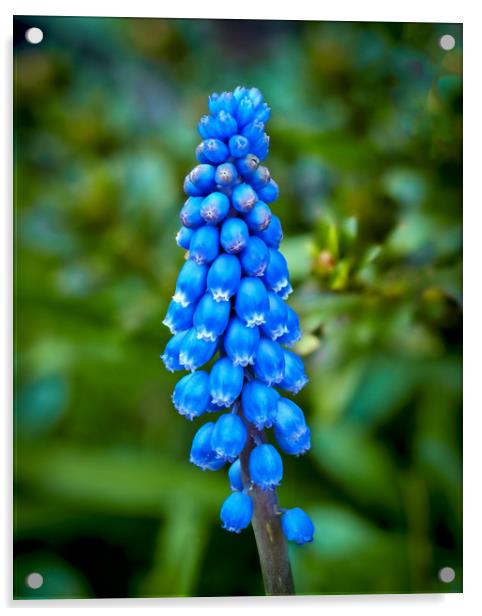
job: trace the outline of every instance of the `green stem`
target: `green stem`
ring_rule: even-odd
[[[268,490],[264,491],[255,486],[249,491],[254,503],[254,511],[252,523],[256,541],[265,589],[266,595],[294,595],[295,591],[288,551],[288,547],[282,531],[276,490]],[[252,433],[250,435],[249,441],[241,456],[243,483],[248,486],[250,482],[248,467],[249,454],[255,445]]]

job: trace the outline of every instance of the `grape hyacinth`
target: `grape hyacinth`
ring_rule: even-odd
[[[164,322],[173,335],[161,357],[168,371],[184,370],[191,371],[179,380],[171,397],[178,412],[191,420],[207,413],[211,419],[195,433],[189,461],[204,470],[218,470],[229,463],[229,484],[232,491],[221,506],[221,520],[226,530],[238,533],[249,525],[256,510],[255,494],[272,493],[283,479],[283,463],[279,450],[291,455],[303,455],[310,447],[310,433],[302,409],[282,393],[297,394],[307,382],[302,361],[290,348],[301,336],[298,316],[285,302],[292,290],[287,263],[279,249],[283,235],[280,219],[271,212],[279,193],[278,185],[262,162],[268,155],[269,138],[264,129],[271,111],[257,88],[238,87],[233,91],[209,96],[209,114],[202,117],[198,126],[202,141],[195,150],[198,163],[185,178],[184,189],[187,199],[180,212],[181,227],[176,236],[176,244],[187,251]],[[300,544],[312,541],[314,528],[307,514],[298,508],[283,510],[276,502],[272,514],[278,516],[285,538]],[[269,443],[266,431],[273,427],[273,444]],[[214,358],[210,369],[204,366]],[[217,419],[211,413],[222,412]]]

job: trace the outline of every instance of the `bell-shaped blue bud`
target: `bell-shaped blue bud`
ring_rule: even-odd
[[[235,114],[238,104],[238,102],[234,96],[233,92],[223,92],[220,96],[220,106],[218,111],[223,110],[233,115]]]
[[[221,108],[220,104],[221,100],[221,98],[219,94],[215,92],[213,92],[208,98],[208,108],[210,113],[214,116],[219,112]]]
[[[200,152],[205,159],[209,162],[213,164],[219,164],[225,162],[229,155],[229,151],[227,146],[221,140],[217,139],[207,139],[200,144]]]
[[[249,458],[249,474],[252,482],[258,486],[263,490],[273,489],[280,484],[283,476],[283,465],[281,457],[277,450],[270,444],[262,444],[255,447],[251,452]]]
[[[269,263],[264,275],[263,281],[268,289],[277,293],[281,291],[289,285],[289,275],[287,263],[285,257],[277,250],[273,249],[269,249],[270,255]]]
[[[295,311],[289,306],[287,306],[286,332],[277,340],[282,344],[289,347],[293,346],[297,342],[301,339],[301,332],[299,320],[297,315]]]
[[[211,437],[214,426],[214,422],[208,422],[201,427],[196,433],[193,439],[190,455],[190,462],[203,470],[218,470],[224,466],[225,461],[219,458],[217,458],[211,446]]]
[[[237,116],[238,126],[241,127],[245,126],[252,121],[254,117],[255,107],[250,99],[246,96],[240,100],[237,111]]]
[[[270,137],[265,133],[254,143],[250,142],[251,144],[251,152],[257,156],[260,160],[264,160],[267,157],[269,150]]]
[[[291,439],[295,441],[301,439],[308,428],[306,422],[303,412],[299,406],[292,401],[286,398],[280,397],[277,402],[276,412],[274,416],[274,423],[275,435],[278,439],[278,436]]]
[[[198,131],[201,137],[206,140],[212,138],[216,139],[220,137],[215,119],[213,116],[207,115],[203,115],[198,124]]]
[[[261,337],[255,357],[254,366],[254,371],[257,378],[264,383],[270,386],[280,383],[284,375],[284,357],[283,350],[278,343],[267,338]]]
[[[274,389],[265,385],[257,380],[254,380],[244,384],[242,395],[242,406],[244,417],[259,430],[271,427],[273,419],[277,409],[277,402],[280,396]]]
[[[238,173],[235,166],[231,163],[227,162],[218,166],[216,170],[215,177],[216,184],[222,186],[232,186],[236,181],[238,177]]]
[[[230,205],[228,197],[220,192],[213,192],[206,196],[202,202],[200,210],[200,214],[204,222],[210,225],[217,225],[226,217],[229,211]]]
[[[271,219],[268,225],[265,229],[255,232],[256,235],[262,239],[267,245],[269,247],[277,249],[279,246],[283,238],[283,234],[280,219],[276,216],[272,214]]]
[[[280,338],[283,334],[287,332],[287,324],[288,308],[284,301],[279,296],[272,292],[268,292],[269,304],[269,310],[266,317],[266,322],[261,327],[261,331],[263,335],[274,340]]]
[[[218,457],[228,461],[234,461],[241,453],[246,443],[248,434],[245,425],[238,415],[231,413],[220,415],[214,426],[211,439],[211,445],[213,449]]]
[[[198,131],[201,137],[201,138],[206,139],[210,138],[211,136],[209,128],[210,122],[211,117],[208,115],[203,115],[200,119],[198,123]]]
[[[239,212],[244,213],[249,212],[253,208],[255,204],[258,200],[257,194],[250,185],[245,183],[241,183],[235,187],[232,193],[231,199],[233,207]]]
[[[259,278],[247,277],[241,280],[235,301],[235,311],[238,316],[248,327],[252,327],[263,324],[266,320],[266,314],[269,309],[269,301],[267,292],[265,287]]]
[[[208,269],[206,265],[202,264],[198,264],[191,260],[187,260],[184,264],[179,273],[176,283],[175,293],[173,297],[174,301],[179,303],[184,306],[188,306],[191,303],[195,302],[205,293],[206,287],[206,281]]]
[[[276,412],[274,416],[274,429],[276,438],[281,437],[290,439],[296,441],[303,437],[308,428],[304,414],[300,407],[291,400],[280,396],[276,405]]]
[[[270,117],[271,113],[271,108],[265,103],[264,102],[261,106],[257,107],[254,119],[254,121],[257,121],[262,122],[266,124],[268,121]]]
[[[216,125],[216,129],[221,139],[225,140],[230,138],[230,137],[238,132],[238,128],[237,123],[234,117],[227,111],[221,110],[217,115],[215,121]]]
[[[277,199],[279,195],[279,188],[276,182],[271,178],[268,184],[261,188],[258,193],[259,198],[267,203],[271,203]]]
[[[222,96],[223,100],[223,107],[225,110],[233,115],[235,115],[238,105],[238,99],[234,96],[234,92],[228,91],[230,92],[223,92],[221,96]]]
[[[219,232],[217,227],[209,226],[204,226],[195,231],[192,238],[189,249],[189,258],[198,264],[209,264],[219,255]]]
[[[261,92],[258,88],[254,87],[253,87],[249,89],[248,94],[249,97],[256,109],[263,101],[263,96]]]
[[[266,166],[259,165],[256,170],[249,175],[249,182],[256,191],[267,185],[270,181],[271,177],[269,170]]]
[[[209,268],[207,279],[207,288],[213,297],[218,302],[227,302],[238,290],[241,278],[241,267],[239,261],[235,256],[227,254],[220,254]]]
[[[296,439],[284,436],[278,432],[275,432],[276,440],[282,451],[290,455],[300,456],[310,449],[311,445],[311,433],[309,428],[307,427],[306,431],[302,435],[302,436]]]
[[[200,164],[193,168],[190,173],[186,176],[184,184],[185,193],[191,196],[202,196],[208,194],[215,186],[215,167],[208,164]]]
[[[220,239],[222,247],[227,253],[236,254],[240,252],[247,244],[249,237],[249,231],[245,222],[239,218],[233,217],[228,219],[222,224]]]
[[[190,242],[192,238],[193,233],[193,229],[183,226],[179,230],[176,235],[176,242],[178,246],[187,250],[189,249]]]
[[[255,354],[259,343],[260,337],[259,329],[256,327],[248,327],[242,321],[236,317],[232,317],[226,330],[223,339],[224,349],[234,365],[245,367],[254,363]]]
[[[196,229],[203,225],[204,221],[201,215],[201,206],[203,201],[203,197],[189,197],[184,204],[180,212],[180,220],[182,225],[192,229]]]
[[[259,238],[253,235],[248,241],[246,246],[240,255],[240,259],[243,271],[248,276],[253,276],[258,277],[263,275],[267,267],[269,259],[269,253],[268,248],[264,242]]]
[[[217,341],[208,341],[198,338],[195,328],[191,328],[187,332],[180,345],[179,362],[186,370],[194,371],[209,361],[213,356],[217,349]]]
[[[191,196],[198,196],[202,194],[202,192],[194,185],[190,179],[189,175],[185,177],[183,185],[183,190],[186,195]]]
[[[193,323],[193,316],[195,307],[194,303],[184,306],[181,304],[172,300],[169,305],[166,315],[162,323],[169,328],[172,334],[175,334],[190,329]]]
[[[209,376],[207,372],[203,371],[198,371],[187,375],[180,379],[176,385],[172,397],[173,403],[178,412],[190,420],[202,414],[206,411],[209,400]]]
[[[260,122],[251,122],[242,129],[241,134],[249,140],[251,145],[255,143],[264,133],[264,127],[265,129],[264,123]]]
[[[309,516],[300,507],[296,507],[285,511],[284,511],[281,518],[281,523],[283,534],[288,541],[292,541],[300,545],[311,542],[313,541],[314,531],[314,526]]]
[[[231,155],[235,158],[241,158],[245,156],[249,153],[249,140],[245,137],[241,135],[233,135],[229,141],[229,151]]]
[[[285,370],[283,379],[280,383],[279,386],[286,391],[296,394],[306,385],[308,381],[301,358],[288,350],[284,349],[285,365]]]
[[[185,369],[179,360],[179,356],[181,348],[181,344],[186,333],[185,331],[177,334],[172,337],[167,344],[161,358],[165,366],[168,371],[172,372]]]
[[[230,467],[228,471],[228,476],[230,483],[231,490],[236,491],[241,491],[244,489],[242,477],[241,461],[239,457]]]
[[[262,231],[268,227],[271,220],[272,214],[270,208],[262,201],[258,201],[251,210],[245,214],[244,219],[250,231],[254,233]]]
[[[251,521],[253,513],[253,503],[251,497],[247,494],[240,491],[232,493],[223,503],[220,514],[220,518],[223,524],[223,528],[231,532],[239,533],[249,525]]]
[[[216,361],[211,369],[209,386],[212,403],[221,407],[227,407],[231,406],[241,393],[244,379],[244,372],[242,367],[234,364],[229,358],[225,357]]]
[[[238,173],[246,177],[247,177],[256,170],[260,163],[259,158],[250,153],[244,157],[236,161],[236,166],[238,170]]]
[[[233,96],[237,102],[239,108],[239,104],[242,99],[247,96],[248,92],[247,88],[242,86],[237,86],[233,92]]]
[[[204,152],[204,141],[202,142],[196,146],[195,153],[196,158],[199,162],[203,164],[207,164],[211,162],[205,155]]]
[[[229,302],[222,302],[216,301],[210,293],[206,293],[200,300],[193,314],[193,323],[196,330],[197,337],[203,340],[210,341],[215,341],[224,331],[228,325],[230,314],[230,306]]]

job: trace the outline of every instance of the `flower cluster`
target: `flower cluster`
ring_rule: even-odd
[[[300,407],[280,394],[273,386],[296,395],[307,382],[302,360],[289,349],[301,336],[298,316],[285,302],[292,290],[286,261],[279,249],[283,235],[279,218],[272,213],[269,204],[276,200],[279,190],[268,169],[261,163],[268,154],[269,140],[264,128],[271,112],[258,89],[239,87],[232,92],[210,95],[209,114],[201,118],[198,129],[203,140],[195,150],[199,163],[185,178],[184,191],[188,197],[180,213],[181,227],[176,238],[177,244],[188,251],[164,323],[173,335],[161,356],[168,371],[188,370],[175,387],[172,399],[177,412],[191,420],[203,414],[228,409],[215,420],[206,423],[195,433],[189,460],[203,470],[218,470],[230,462],[229,477],[232,493],[221,506],[221,519],[226,530],[239,532],[248,526],[253,515],[252,486],[270,491],[280,484],[283,476],[283,462],[277,448],[266,441],[264,430],[272,427],[278,448],[290,455],[301,455],[310,448],[310,430]],[[302,544],[312,540],[314,529],[309,516],[299,508],[280,511],[283,531],[287,539]],[[247,445],[250,451],[246,470],[242,472],[240,456]],[[218,354],[209,371],[199,370]]]

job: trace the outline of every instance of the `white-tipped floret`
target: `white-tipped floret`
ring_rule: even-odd
[[[266,318],[264,313],[253,313],[250,318],[246,318],[246,326],[250,328],[264,324],[266,322]]]
[[[191,302],[188,301],[185,293],[180,291],[177,291],[172,297],[173,301],[179,304],[183,307],[185,307],[189,306]]]

